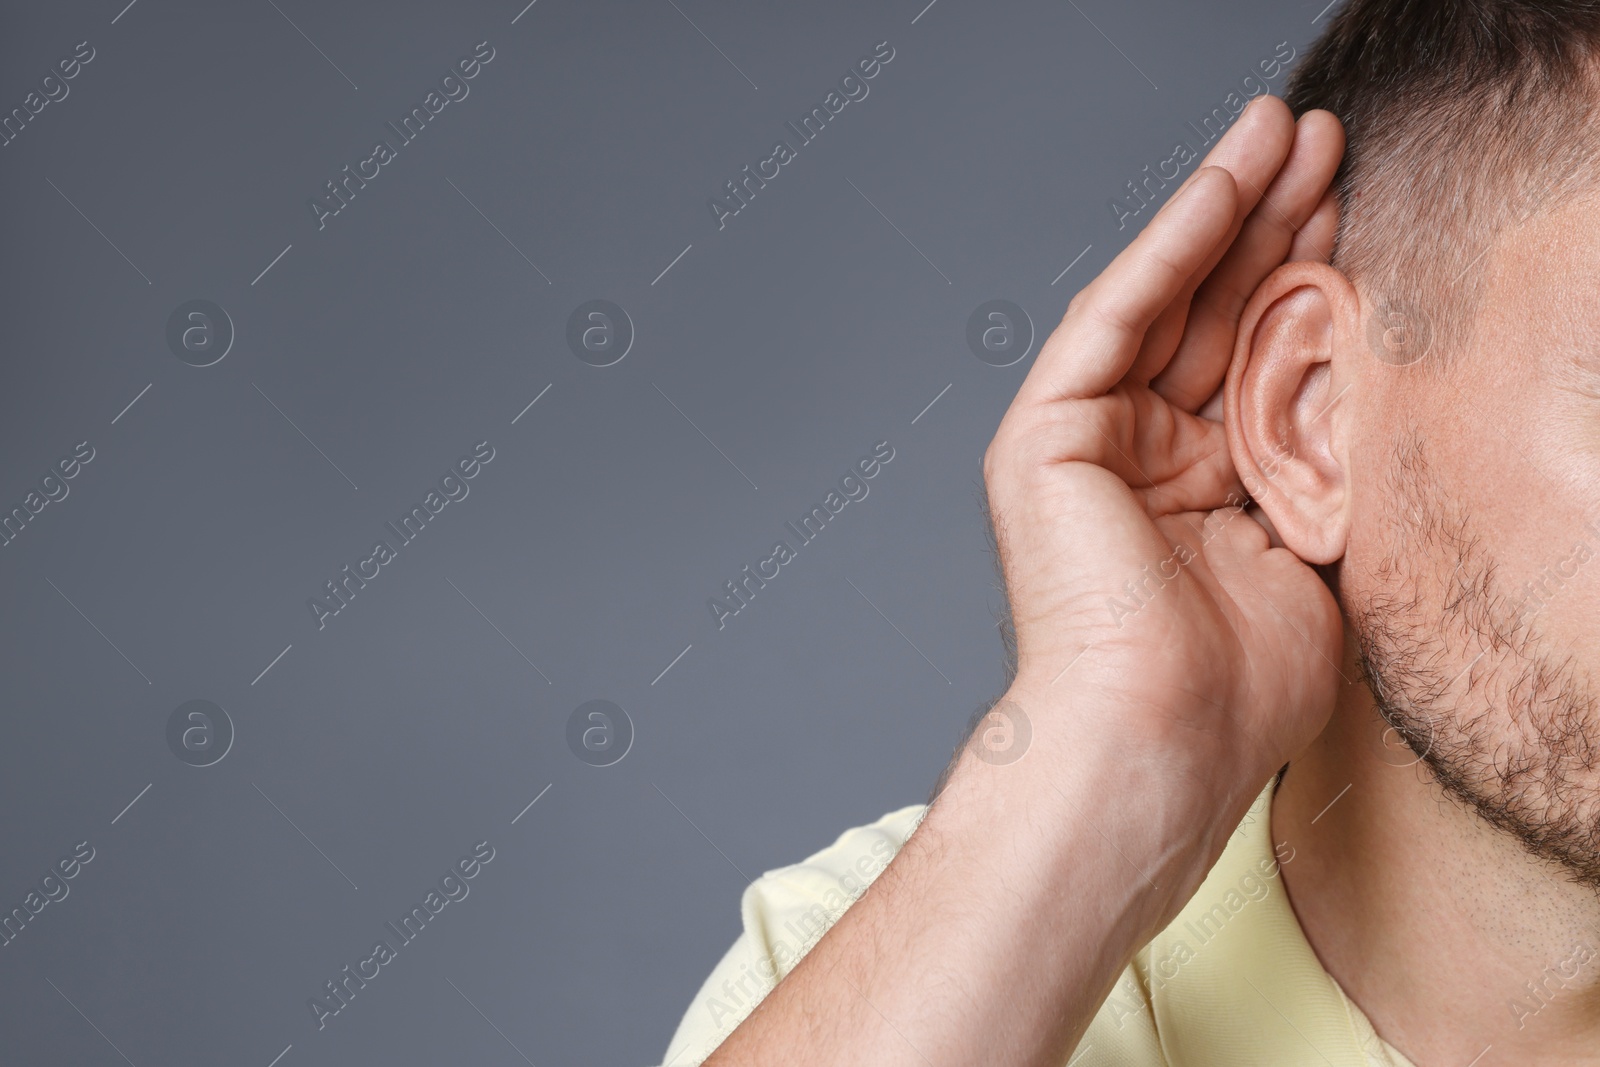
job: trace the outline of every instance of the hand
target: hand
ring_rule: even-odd
[[[1231,463],[1218,401],[1246,301],[1262,279],[1287,259],[1328,258],[1337,221],[1337,206],[1328,188],[1343,152],[1343,130],[1331,113],[1311,111],[1297,123],[1281,100],[1256,99],[1193,175],[1123,253],[1072,301],[1011,405],[985,457],[985,480],[1016,633],[1019,669],[1010,694],[1032,718],[1035,750],[1070,767],[1074,746],[1090,735],[1135,758],[1159,761],[1161,776],[1196,794],[1214,825],[1190,830],[1218,848],[1267,778],[1316,735],[1333,708],[1341,640],[1338,606],[1319,577],[1239,508],[1247,494]]]
[[[1248,108],[1198,171],[1123,254],[1077,297],[1044,347],[986,454],[984,471],[1018,640],[1018,672],[1009,693],[1033,721],[1032,748],[1014,765],[964,756],[912,836],[874,883],[707,1062],[720,1065],[850,1062],[927,1067],[974,1063],[1032,1065],[1065,1063],[1121,969],[1191,894],[1266,778],[1318,729],[1332,708],[1340,635],[1338,608],[1316,575],[1229,502],[1241,494],[1221,424],[1212,418],[1247,298],[1286,257],[1327,257],[1337,218],[1328,187],[1343,149],[1342,129],[1330,114],[1314,112],[1295,123],[1283,102],[1265,97]]]

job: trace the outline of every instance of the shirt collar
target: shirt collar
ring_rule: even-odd
[[[1258,797],[1199,890],[1171,924],[1135,959],[1135,970],[1146,989],[1165,1060],[1172,1067],[1207,1067],[1227,1063],[1270,1063],[1278,1067],[1369,1067],[1368,1059],[1351,1016],[1353,1007],[1317,958],[1295,916],[1280,875],[1280,866],[1294,863],[1293,842],[1272,842],[1271,803],[1276,778]]]

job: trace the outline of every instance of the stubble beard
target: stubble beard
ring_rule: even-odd
[[[1428,469],[1420,439],[1413,436],[1397,453],[1385,493],[1411,514],[1401,517],[1370,580],[1375,591],[1348,597],[1344,609],[1358,640],[1361,669],[1380,713],[1426,766],[1443,790],[1537,857],[1561,866],[1578,883],[1600,890],[1600,706],[1583,663],[1552,651],[1537,626],[1549,600],[1507,590],[1497,578],[1498,567],[1460,508],[1439,490]]]

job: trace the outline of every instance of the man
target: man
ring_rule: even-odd
[[[933,804],[896,813],[745,892],[745,932],[692,1004],[666,1062],[729,1064],[1284,1065],[1454,1065],[1600,1063],[1600,564],[1600,237],[1594,162],[1600,151],[1600,2],[1348,0],[1294,76],[1288,102],[1259,98],[1122,255],[1075,299],[1029,373],[985,457],[985,481],[1015,628],[1015,678],[953,764]]]

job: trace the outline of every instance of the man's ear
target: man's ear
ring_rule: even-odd
[[[1328,565],[1344,555],[1350,520],[1350,491],[1342,413],[1353,406],[1343,392],[1355,385],[1349,355],[1358,351],[1360,314],[1358,293],[1342,273],[1323,263],[1306,261],[1283,264],[1260,285],[1245,308],[1225,388],[1224,420],[1232,459],[1247,493],[1263,510],[1285,545],[1306,563]]]

